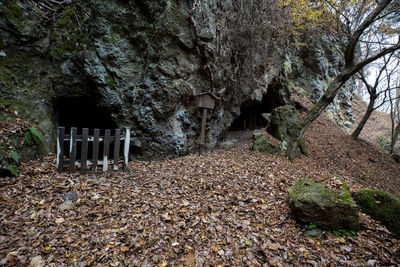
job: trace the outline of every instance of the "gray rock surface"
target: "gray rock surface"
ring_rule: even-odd
[[[51,15],[25,1],[14,0],[0,3],[0,70],[0,102],[10,108],[18,110],[22,119],[36,123],[45,135],[45,151],[54,151],[54,127],[58,126],[61,111],[57,104],[65,99],[87,98],[95,100],[97,107],[103,108],[117,126],[130,126],[132,130],[131,158],[163,158],[183,155],[195,150],[199,139],[202,110],[197,107],[196,95],[215,86],[215,92],[224,92],[213,111],[208,112],[206,137],[207,147],[215,147],[218,139],[240,113],[240,109],[245,103],[260,104],[268,92],[274,91],[279,105],[290,104],[289,83],[294,77],[298,86],[322,90],[328,77],[332,77],[340,66],[339,56],[332,53],[327,41],[323,45],[314,43],[295,55],[290,47],[278,47],[273,43],[268,44],[269,60],[251,59],[251,76],[229,84],[223,74],[233,66],[223,66],[223,71],[217,75],[219,80],[212,86],[206,63],[212,59],[203,50],[205,45],[211,49],[218,47],[218,21],[230,21],[234,5],[229,1],[201,1],[199,9],[192,16],[199,22],[194,27],[189,17],[193,6],[186,1],[120,1],[114,0],[86,1],[66,6],[54,22]],[[291,65],[291,73],[282,70],[285,58]],[[240,89],[231,88],[230,84],[240,84]],[[199,45],[199,38],[204,45]]]
[[[59,210],[62,211],[71,210],[74,206],[73,201],[69,200],[64,201],[59,207]]]
[[[290,134],[292,133],[293,129],[297,122],[298,118],[297,111],[291,106],[287,105],[285,106],[281,106],[274,109],[271,115],[269,124],[267,130],[271,135],[281,141],[285,149],[290,138]]]
[[[397,236],[397,238],[400,238],[400,200],[393,195],[387,192],[376,190],[359,190],[361,191],[354,192],[353,196],[358,205],[360,206],[363,212],[371,216],[373,219],[378,220]]]
[[[318,228],[314,228],[316,229],[307,230],[306,233],[308,236],[315,237],[320,235],[324,232],[320,229]]]
[[[235,145],[235,143],[231,141],[225,141],[220,143],[219,142],[219,146],[225,149],[230,149],[234,147]]]
[[[308,45],[300,47],[299,55],[291,57],[291,66],[293,70],[290,74],[291,82],[298,88],[304,90],[311,100],[315,103],[322,96],[325,91],[330,80],[334,78],[338,74],[344,63],[342,52],[325,36],[318,36],[318,32],[314,34],[306,35],[302,37],[302,41]],[[343,126],[347,120],[354,124],[353,113],[351,103],[356,86],[355,81],[351,79],[342,87],[333,101],[324,111],[332,114],[332,118],[339,126]]]
[[[77,193],[73,191],[74,192],[69,192],[64,195],[63,199],[66,201],[76,201],[80,198],[79,197]]]
[[[258,151],[269,154],[273,154],[278,153],[282,151],[280,147],[278,145],[274,144],[270,141],[260,132],[256,130],[256,131],[253,132],[253,150]]]
[[[359,208],[351,197],[348,188],[344,188],[340,194],[336,194],[331,191],[322,183],[317,183],[313,180],[309,179],[302,179],[289,188],[289,205],[294,216],[297,220],[303,223],[312,223],[323,229],[329,229],[331,230],[340,229],[359,230],[360,226],[359,219]]]

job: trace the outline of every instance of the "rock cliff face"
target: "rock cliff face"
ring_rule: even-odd
[[[290,81],[292,84],[305,90],[307,95],[314,103],[322,96],[330,81],[333,80],[343,66],[343,58],[338,44],[331,40],[327,36],[321,35],[317,33],[313,33],[304,37],[301,41],[301,45],[299,45],[295,55],[292,55],[289,61],[292,71],[289,76]],[[341,127],[350,126],[349,123],[354,123],[351,102],[356,85],[354,80],[350,79],[340,90],[333,102],[325,110],[331,118]]]
[[[213,85],[208,72],[207,58],[202,50],[206,47],[215,48],[219,37],[219,22],[229,19],[233,9],[231,1],[200,1],[201,14],[192,10],[194,1],[157,0],[117,1],[81,1],[65,6],[54,13],[34,1],[9,0],[0,2],[0,104],[8,109],[16,110],[23,119],[37,124],[45,134],[47,151],[54,150],[54,128],[59,125],[85,127],[106,127],[127,126],[132,127],[132,158],[162,158],[182,155],[195,150],[200,135],[201,109],[197,107],[196,97],[199,93],[209,91]],[[213,147],[222,133],[229,127],[244,107],[264,103],[272,108],[289,103],[290,79],[297,79],[296,84],[305,88],[317,99],[327,78],[335,74],[340,66],[338,55],[329,54],[329,47],[314,44],[297,53],[290,53],[283,48],[271,47],[271,61],[262,63],[265,68],[253,75],[254,83],[239,90],[223,89],[214,111],[208,113],[206,137],[208,147]],[[201,15],[201,23],[193,23],[191,14],[195,20]],[[291,68],[290,75],[284,75]]]

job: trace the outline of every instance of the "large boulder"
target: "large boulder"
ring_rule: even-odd
[[[274,109],[271,115],[269,124],[267,130],[271,135],[281,141],[282,141],[283,147],[286,148],[288,141],[289,143],[291,133],[293,132],[293,129],[297,123],[298,117],[297,113],[294,107],[289,105],[284,105],[286,106],[281,106]]]
[[[356,192],[355,192],[353,196],[358,205],[361,207],[362,211],[369,215],[376,220],[379,220],[384,225],[391,231],[395,233],[400,238],[400,200],[391,194],[389,193],[377,190],[361,190]]]
[[[272,142],[275,140],[268,140],[266,136],[263,135],[261,131],[254,131],[253,134],[253,150],[258,151],[269,154],[273,154],[281,152],[281,149],[277,142]]]
[[[343,186],[342,191],[337,194],[331,191],[323,184],[310,179],[302,179],[289,188],[289,205],[295,218],[300,222],[305,224],[312,223],[323,229],[327,229],[331,230],[336,229],[347,229],[356,231],[360,229],[359,218],[359,208],[351,197],[349,189],[345,183]]]

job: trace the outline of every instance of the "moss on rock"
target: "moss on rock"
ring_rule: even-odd
[[[68,24],[72,24],[73,23],[73,19],[75,15],[74,8],[71,6],[67,6],[64,10],[58,20],[57,18],[56,24],[59,26],[64,26]]]
[[[281,106],[274,109],[272,113],[270,122],[267,131],[274,137],[283,142],[288,143],[290,139],[290,136],[293,131],[293,127],[297,124],[298,116],[296,110],[290,104],[285,106]]]
[[[9,4],[4,6],[0,13],[2,17],[7,19],[15,25],[20,32],[24,31],[26,27],[23,23],[23,10],[19,5],[17,1],[11,1],[8,3]]]
[[[361,190],[356,192],[355,192],[353,196],[358,205],[361,207],[362,211],[369,215],[376,220],[380,221],[391,231],[396,234],[398,239],[400,236],[400,200],[393,195],[389,193],[377,190]]]
[[[59,19],[55,23],[52,33],[51,37],[52,43],[50,50],[50,54],[53,58],[58,60],[63,58],[65,54],[75,52],[78,47],[79,42],[83,42],[81,41],[85,38],[82,38],[80,29],[80,25],[77,21],[75,11],[73,6],[67,6],[64,10]]]
[[[302,223],[312,223],[323,229],[335,230],[340,229],[358,230],[360,228],[358,212],[360,210],[351,197],[347,184],[344,185],[340,193],[336,194],[328,189],[323,183],[318,183],[311,179],[301,179],[296,184],[289,188],[289,205],[296,219]]]
[[[106,84],[112,88],[112,89],[116,89],[117,87],[118,86],[116,81],[114,77],[110,75],[107,75],[105,79],[106,80]]]
[[[262,135],[262,133],[258,131],[254,131],[253,136],[253,150],[258,151],[269,154],[273,154],[278,153],[282,150],[278,147],[277,147],[270,143],[264,135]]]
[[[303,139],[302,139],[299,144],[299,148],[301,153],[306,156],[308,156],[308,152],[307,147]]]

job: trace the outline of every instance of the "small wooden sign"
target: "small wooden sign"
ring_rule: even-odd
[[[211,94],[206,92],[207,93],[203,93],[199,94],[199,104],[198,106],[202,108],[210,109],[214,109],[215,103],[215,99]]]

